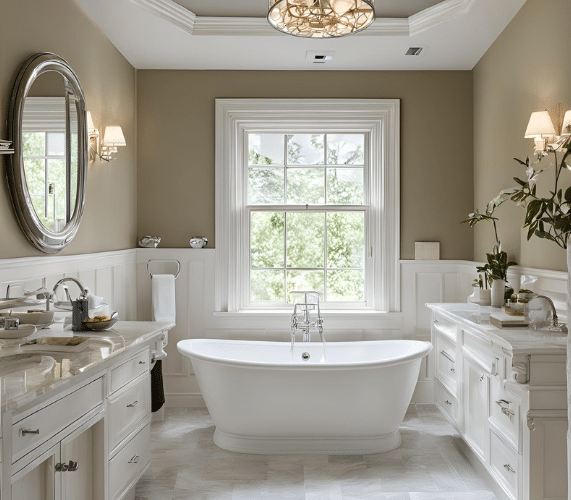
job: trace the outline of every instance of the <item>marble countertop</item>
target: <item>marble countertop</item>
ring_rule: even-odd
[[[55,323],[48,328],[39,330],[25,340],[31,340],[42,337],[89,337],[88,346],[79,352],[34,351],[11,340],[4,340],[0,350],[0,375],[2,411],[17,409],[54,390],[72,385],[106,367],[116,357],[128,350],[133,349],[150,341],[164,331],[172,328],[175,323],[161,322],[118,321],[109,331],[93,332],[72,332],[70,327],[64,328],[62,323]]]
[[[504,348],[514,353],[543,354],[566,354],[567,334],[549,331],[547,329],[535,330],[531,328],[498,328],[490,324],[489,319],[490,315],[501,310],[501,309],[467,303],[434,303],[425,305],[429,308],[443,314],[458,323],[478,333]]]

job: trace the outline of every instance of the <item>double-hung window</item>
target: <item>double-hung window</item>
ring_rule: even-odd
[[[216,180],[216,306],[218,311],[236,311],[291,308],[291,290],[314,290],[319,291],[323,309],[338,309],[390,311],[398,309],[399,181],[398,100],[311,100],[255,99],[233,100],[221,99],[217,101]]]

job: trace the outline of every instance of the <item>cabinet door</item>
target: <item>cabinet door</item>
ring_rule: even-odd
[[[61,478],[62,500],[104,500],[104,466],[106,462],[104,452],[103,419],[99,416],[96,420],[94,418],[61,441],[61,461],[62,467]]]
[[[60,454],[60,446],[56,445],[29,464],[12,477],[11,494],[12,500],[59,500],[60,492],[60,483],[56,481],[55,466],[59,462]]]
[[[489,378],[488,373],[478,364],[474,362],[466,356],[464,358],[464,366],[463,389],[462,399],[464,418],[464,434],[466,439],[480,457],[485,460],[486,458],[486,447],[488,431],[487,425]]]

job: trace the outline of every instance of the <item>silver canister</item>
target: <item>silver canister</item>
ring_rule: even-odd
[[[88,318],[88,299],[86,298],[80,297],[76,300],[72,301],[72,331],[83,331],[84,329],[83,321]]]

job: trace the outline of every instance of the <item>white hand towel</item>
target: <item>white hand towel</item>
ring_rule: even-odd
[[[152,313],[153,321],[162,322],[176,322],[175,289],[175,279],[174,275],[170,274],[163,275],[159,274],[152,275]]]

